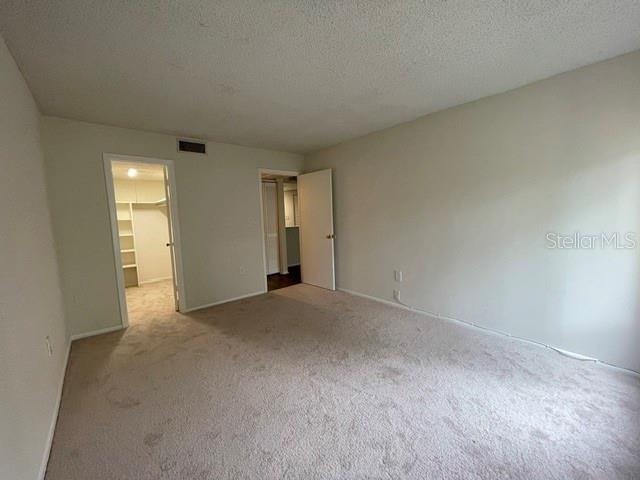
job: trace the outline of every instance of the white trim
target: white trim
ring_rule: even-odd
[[[126,328],[121,325],[116,325],[118,326],[114,326],[96,330],[88,332],[71,335],[70,340],[71,342],[77,340],[94,336],[109,333],[116,331],[123,330]]]
[[[172,247],[173,258],[172,267],[172,278],[174,274],[176,277],[171,279],[175,282],[174,288],[178,291],[178,299],[173,298],[179,312],[186,301],[186,297],[184,283],[182,255],[181,238],[179,224],[176,177],[173,161],[165,161],[166,170],[165,183],[165,193],[168,193],[170,197],[167,202],[168,216],[168,226],[171,230],[173,246]]]
[[[590,361],[612,369],[621,370],[627,373],[630,373],[636,376],[640,376],[640,372],[630,369],[610,364],[601,360],[539,342],[516,336],[497,330],[492,329],[466,321],[425,311],[402,304],[386,300],[344,288],[337,288],[337,290],[356,296],[364,298],[393,307],[409,311],[437,319],[459,324],[465,327],[484,331],[494,335],[505,336],[512,339],[540,347],[552,350],[560,354],[579,361]]]
[[[227,299],[207,304],[194,307],[191,307],[187,309],[182,311],[181,313],[187,313],[198,310],[220,305],[256,296],[267,293],[267,289]]]
[[[278,175],[285,176],[290,176],[288,177],[296,176],[296,177],[301,174],[301,172],[296,170],[283,170],[263,168],[259,168],[260,174]]]
[[[185,293],[180,232],[179,223],[175,172],[173,160],[107,153],[103,153],[103,160],[109,212],[111,221],[112,240],[117,283],[122,329],[129,326],[124,281],[124,274],[122,268],[119,239],[117,224],[117,215],[114,185],[111,165],[113,161],[153,164],[159,164],[165,166],[168,174],[171,197],[167,207],[170,211],[172,222],[174,249],[176,282],[178,286],[178,294],[180,298],[180,310],[184,306],[186,297]]]
[[[118,297],[118,301],[122,328],[126,328],[129,324],[125,293],[124,276],[121,255],[120,251],[122,250],[120,245],[119,232],[117,224],[117,209],[116,205],[114,181],[111,165],[112,159],[108,154],[103,154],[103,162],[105,177],[105,183],[107,194],[107,202],[109,211],[112,240]]]
[[[288,267],[291,267],[300,266],[300,263],[297,263],[293,264],[289,264]]]
[[[172,280],[173,277],[171,276],[167,277],[162,277],[148,280],[141,282],[139,282],[139,285],[143,285],[153,283],[155,283],[168,280]]]
[[[72,340],[70,339],[65,343],[67,343],[61,376],[58,387],[56,403],[53,416],[51,422],[45,448],[45,451],[39,472],[38,479],[43,480],[45,479],[46,472],[51,452],[54,435],[60,408],[65,377],[70,354]]]
[[[401,304],[391,301],[383,299],[351,290],[343,288],[338,287],[337,290],[346,293],[356,296],[368,299],[373,301],[404,310],[413,311],[411,312],[416,312],[416,310]],[[417,313],[422,313],[421,311]]]
[[[582,361],[592,361],[601,363],[605,363],[593,357],[586,356],[581,354],[566,350],[557,347],[549,346],[549,348],[553,349],[566,356],[575,358]],[[504,335],[512,336],[508,334]],[[528,340],[523,340],[528,342]]]

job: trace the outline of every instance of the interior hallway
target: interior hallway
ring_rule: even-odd
[[[276,479],[411,478],[640,478],[640,378],[592,363],[580,362],[539,347],[402,310],[340,292],[331,292],[303,284],[185,315],[172,311],[169,282],[130,289],[131,326],[125,331],[74,341],[47,476],[47,480],[90,479]]]

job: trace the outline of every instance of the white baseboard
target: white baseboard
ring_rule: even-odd
[[[595,358],[583,355],[579,353],[573,352],[540,342],[517,336],[470,322],[443,315],[425,311],[392,301],[386,300],[344,288],[338,288],[337,290],[350,294],[361,297],[393,307],[414,312],[430,317],[458,324],[466,327],[484,331],[491,334],[503,336],[540,347],[551,349],[560,354],[580,361],[589,361],[597,363],[609,368],[620,370],[636,375],[640,375],[640,372],[630,369],[607,363]]]
[[[223,304],[243,299],[267,293],[266,290],[263,290],[255,292],[235,297],[226,299],[208,304],[192,307],[186,309],[181,311],[181,313],[186,313]]]
[[[71,338],[67,342],[66,350],[61,374],[58,385],[56,403],[51,421],[43,458],[39,472],[38,479],[44,480],[51,452],[52,444],[60,408],[64,381],[70,354],[71,346]]]
[[[118,325],[116,326],[108,327],[106,328],[92,331],[83,333],[75,334],[70,337],[70,341],[73,341],[85,338],[112,332],[124,329],[123,325]]]
[[[289,264],[288,267],[294,267],[302,265],[299,263],[294,263],[296,264]]]
[[[417,312],[416,310],[396,302],[391,301],[387,300],[377,297],[365,294],[355,291],[343,288],[337,288],[337,290],[356,296],[364,298],[380,303],[390,306],[414,312]],[[423,312],[418,312],[420,313],[425,313]]]

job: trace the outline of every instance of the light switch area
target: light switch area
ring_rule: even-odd
[[[403,282],[403,272],[400,270],[394,270],[394,277],[396,282]]]
[[[50,338],[51,337],[47,336],[45,338],[48,355],[51,356],[53,355],[53,349]]]

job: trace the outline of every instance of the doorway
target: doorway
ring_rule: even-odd
[[[303,174],[292,172],[261,170],[259,175],[263,232],[263,239],[265,274],[265,290],[271,291],[301,283],[307,283],[331,290],[335,290],[334,257],[334,246],[331,169]]]
[[[131,323],[142,324],[154,318],[154,314],[180,310],[182,278],[178,274],[180,261],[177,246],[179,242],[174,227],[176,216],[172,163],[169,161],[110,155],[105,157],[105,169],[112,227],[112,234],[123,327]]]
[[[261,173],[261,186],[263,233],[267,290],[271,291],[301,283],[301,271],[299,254],[300,250],[299,241],[299,222],[297,192],[297,179],[295,175],[272,173]]]

